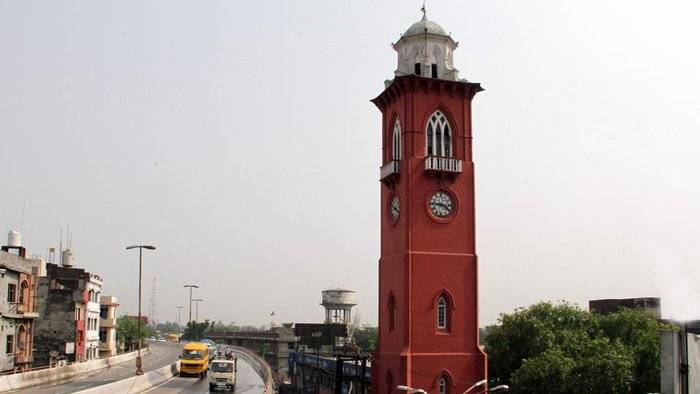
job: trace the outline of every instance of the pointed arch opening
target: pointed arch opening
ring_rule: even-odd
[[[443,370],[437,377],[435,381],[435,386],[436,384],[438,394],[451,394],[452,390],[453,383],[453,379],[451,375],[447,370]]]
[[[394,123],[392,138],[392,159],[395,161],[400,161],[402,158],[401,130],[400,122],[398,116]]]
[[[451,294],[445,289],[443,289],[437,293],[434,302],[436,325],[436,329],[438,332],[447,333],[451,332],[452,320],[452,310],[455,308]]]
[[[453,157],[452,140],[452,130],[446,116],[440,111],[440,110],[436,110],[430,117],[426,126],[426,136],[427,156],[449,157]]]

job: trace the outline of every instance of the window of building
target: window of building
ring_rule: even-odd
[[[437,64],[431,64],[431,77],[434,78],[438,78],[438,71]]]
[[[14,336],[12,335],[8,335],[6,338],[6,353],[9,354],[13,354],[14,352]]]
[[[107,319],[108,317],[108,309],[106,306],[102,306],[100,309],[100,318],[103,319]]]
[[[13,303],[15,302],[16,298],[16,284],[14,284],[10,283],[9,285],[8,283],[7,301]]]
[[[441,377],[439,381],[438,388],[438,390],[439,394],[448,394],[448,386],[445,378],[443,377]]]
[[[27,281],[22,281],[19,296],[19,303],[23,304],[28,297],[29,296],[28,291],[28,285]]]
[[[394,125],[393,132],[392,143],[392,159],[397,161],[401,160],[402,156],[401,141],[401,128],[400,123],[398,118],[397,118]]]
[[[387,306],[388,310],[388,323],[389,331],[393,331],[395,328],[395,317],[396,303],[395,298],[393,294],[390,294],[388,300]]]
[[[421,64],[419,63],[415,63],[414,66],[414,74],[420,76],[421,74]]]
[[[441,111],[436,111],[430,118],[427,125],[426,135],[427,139],[427,154],[430,156],[452,157],[451,136],[451,130],[447,119]]]
[[[107,341],[107,334],[106,330],[100,330],[99,333],[99,341],[104,343],[105,342]]]
[[[444,297],[439,297],[437,305],[437,329],[447,329],[448,319],[447,303]]]

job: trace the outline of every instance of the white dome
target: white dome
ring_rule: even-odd
[[[414,23],[403,35],[403,37],[411,36],[416,35],[420,35],[425,33],[439,35],[447,35],[445,31],[441,26],[434,22],[427,19],[427,17],[424,13],[422,20],[418,22]]]

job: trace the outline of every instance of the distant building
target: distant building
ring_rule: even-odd
[[[100,299],[100,322],[99,341],[100,357],[109,357],[117,354],[116,332],[117,326],[116,315],[116,311],[119,305],[117,298],[113,296],[102,296]]]
[[[39,318],[35,328],[35,366],[45,366],[52,365],[59,360],[65,360],[69,362],[82,361],[99,357],[100,297],[102,279],[82,269],[73,267],[73,258],[71,250],[64,250],[61,255],[62,266],[47,263],[47,275],[39,279],[38,293]]]
[[[589,311],[595,313],[604,315],[616,312],[622,308],[637,309],[642,309],[648,313],[656,319],[661,319],[661,299],[656,297],[645,297],[641,298],[613,299],[602,299],[589,301]]]
[[[89,278],[86,284],[86,290],[88,294],[88,302],[85,304],[86,308],[86,336],[85,334],[86,342],[85,346],[87,360],[99,358],[100,340],[100,317],[101,307],[100,303],[101,297],[101,289],[103,285],[102,278],[96,275],[89,274]]]
[[[27,251],[22,247],[9,245],[11,246],[3,246],[0,252],[0,371],[31,369],[33,361],[33,347],[34,343],[33,334],[36,319],[38,315],[36,311],[37,304],[36,295],[38,273],[40,269],[41,261],[24,258]]]

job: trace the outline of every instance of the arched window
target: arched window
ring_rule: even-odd
[[[27,281],[22,281],[20,288],[19,299],[19,303],[22,304],[27,300],[29,295],[28,292],[28,285]]]
[[[444,376],[439,379],[438,388],[438,393],[441,394],[448,394],[448,388],[446,380],[444,377]]]
[[[447,303],[444,297],[440,296],[438,300],[437,305],[437,328],[445,331],[448,327],[448,312]]]
[[[400,161],[402,157],[401,142],[401,128],[400,123],[398,117],[395,122],[393,130],[392,145],[392,159],[396,161]]]
[[[426,130],[427,146],[427,152],[428,156],[452,157],[452,140],[451,129],[447,120],[447,119],[442,112],[438,110],[429,119]]]
[[[390,332],[394,330],[395,326],[395,318],[396,302],[395,298],[393,294],[390,294],[388,300],[387,306],[388,312],[388,327]]]

